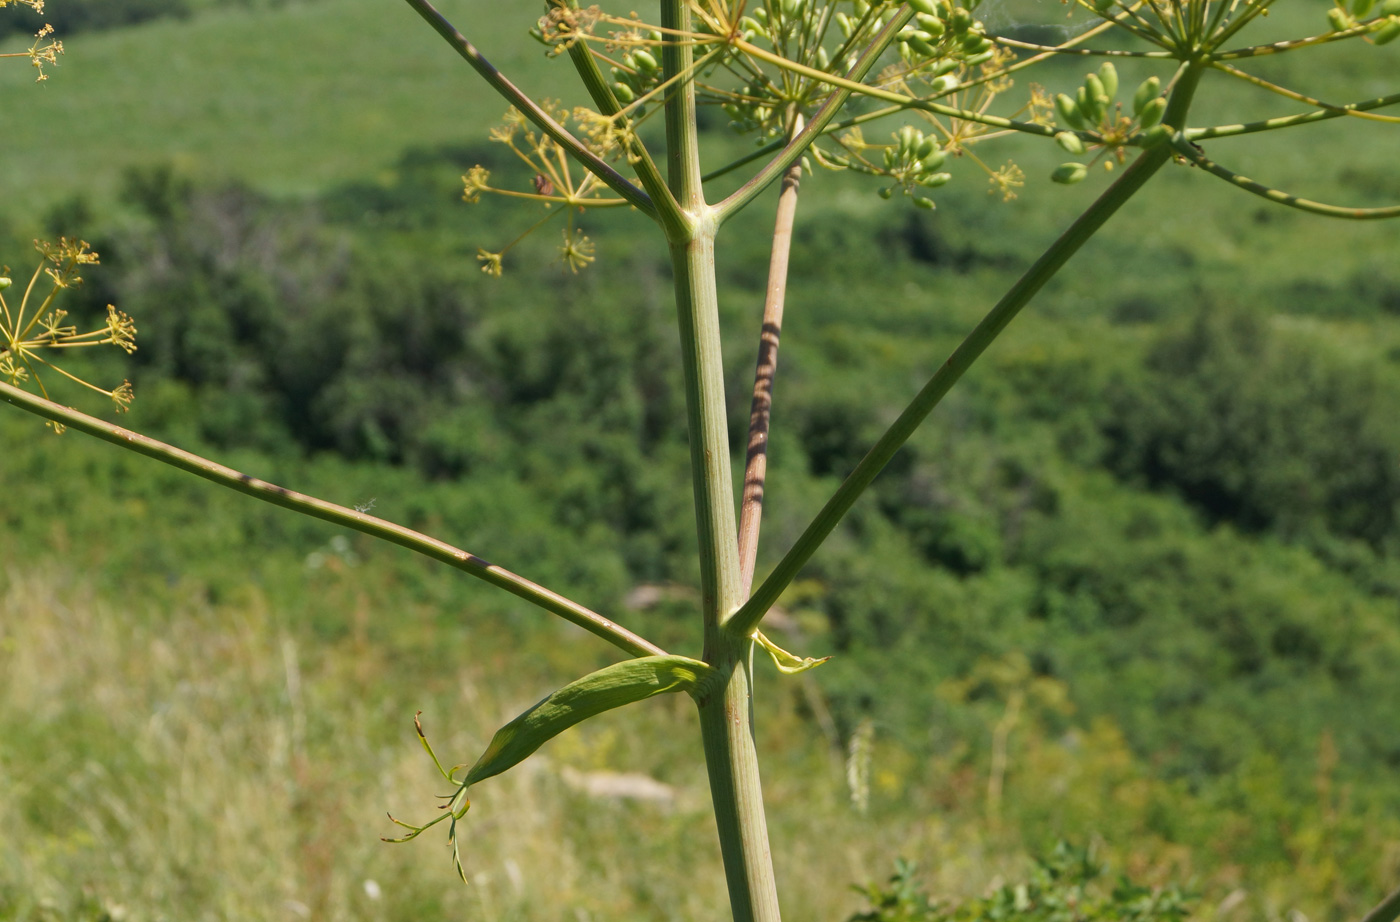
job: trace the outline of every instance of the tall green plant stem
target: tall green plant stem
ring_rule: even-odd
[[[682,227],[666,226],[675,281],[699,551],[706,662],[717,670],[719,681],[711,694],[697,699],[712,800],[734,922],[779,922],[779,911],[752,727],[749,666],[752,640],[725,635],[720,622],[743,602],[742,597],[714,259],[714,241],[719,222],[702,194],[694,81],[676,80],[665,102],[668,179],[672,194],[688,219]],[[694,61],[693,46],[682,42],[664,45],[662,63],[667,81],[692,72]],[[685,0],[662,0],[662,27],[674,34],[689,32],[689,13]]]
[[[249,496],[393,543],[454,567],[509,592],[579,626],[635,656],[665,655],[665,651],[615,622],[548,589],[462,549],[395,523],[269,483],[192,453],[114,425],[0,382],[0,399],[39,416],[154,459]]]
[[[1360,922],[1391,922],[1400,917],[1400,888],[1397,888],[1363,918]]]
[[[725,625],[726,633],[745,637],[751,634],[777,599],[887,463],[959,379],[1035,295],[1101,227],[1169,161],[1172,149],[1167,143],[1143,152],[1122,175],[1055,241],[962,342],[861,461],[765,581]],[[1207,62],[1200,60],[1184,63],[1179,71],[1164,120],[1169,125],[1182,125]]]

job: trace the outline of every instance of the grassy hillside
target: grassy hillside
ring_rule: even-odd
[[[937,413],[782,601],[781,637],[832,663],[797,681],[760,667],[760,741],[785,911],[794,919],[844,919],[860,905],[848,884],[884,878],[897,855],[920,862],[923,884],[949,899],[983,892],[1061,836],[1096,844],[1119,872],[1196,889],[1202,920],[1352,920],[1400,876],[1400,750],[1391,731],[1400,653],[1400,276],[1391,232],[1275,211],[1184,166],[1170,172],[1054,283]],[[279,482],[430,531],[570,594],[693,656],[694,543],[665,255],[633,214],[586,218],[600,261],[577,278],[554,266],[552,234],[526,241],[499,282],[483,278],[470,254],[509,241],[533,219],[498,202],[462,205],[459,174],[475,161],[506,162],[482,140],[502,108],[411,14],[386,0],[319,0],[295,4],[201,4],[193,18],[77,35],[45,85],[20,64],[0,69],[6,111],[0,263],[24,267],[31,233],[81,233],[105,258],[68,302],[77,316],[113,301],[138,318],[141,351],[93,371],[137,384],[131,424]],[[0,777],[0,918],[712,919],[722,888],[692,712],[677,701],[653,702],[562,736],[528,769],[483,784],[467,823],[470,889],[456,884],[439,838],[390,848],[383,813],[424,818],[439,787],[411,732],[417,709],[445,758],[469,759],[499,723],[566,679],[609,661],[603,647],[463,578],[6,412],[0,421]],[[1042,181],[1060,152],[1008,147],[1032,178],[1016,202],[996,203],[966,162],[927,214],[825,173],[804,183],[776,417],[765,564],[790,543],[879,429],[1012,278],[1106,180],[1066,190]],[[1399,198],[1392,127],[1357,124],[1319,148],[1315,132],[1271,140],[1235,166],[1309,194],[1371,204]],[[550,64],[523,34],[534,10],[472,1],[442,7],[527,88],[541,88]],[[755,317],[763,289],[769,214],[759,206],[726,228],[720,278],[727,324]],[[1312,71],[1268,71],[1327,93],[1389,89],[1398,45],[1371,54],[1312,59]],[[725,341],[735,445],[744,422],[753,346],[746,331]],[[625,772],[668,785],[657,800],[618,799],[587,792]],[[1285,3],[1266,27],[1290,33],[1326,4]],[[1263,111],[1254,92],[1228,91],[1219,117],[1231,122]],[[1003,3],[998,16],[1043,15],[1041,4]]]

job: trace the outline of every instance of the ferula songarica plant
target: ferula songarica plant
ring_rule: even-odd
[[[1085,0],[1051,5],[1057,18],[1073,11],[1074,32],[1062,44],[1044,45],[992,28],[976,3],[931,0],[658,0],[653,20],[617,5],[548,0],[540,16],[522,16],[521,27],[553,60],[583,87],[591,105],[569,107],[525,94],[476,44],[425,0],[405,0],[503,100],[507,114],[489,138],[510,148],[520,166],[499,176],[478,165],[462,178],[468,203],[488,194],[514,197],[535,214],[521,220],[522,235],[558,220],[563,263],[577,273],[597,256],[579,220],[589,208],[623,208],[656,225],[657,241],[669,254],[682,360],[700,577],[695,650],[683,657],[623,627],[618,621],[462,549],[368,514],[287,490],[28,393],[16,373],[0,389],[8,403],[272,503],[407,547],[510,592],[616,646],[627,658],[566,685],[501,729],[475,762],[445,770],[418,730],[441,775],[454,785],[437,821],[408,827],[410,839],[446,820],[459,869],[470,860],[468,789],[526,758],[554,735],[596,714],[662,693],[684,691],[695,701],[733,919],[773,922],[780,914],[751,723],[751,669],[757,644],[785,674],[810,669],[821,662],[781,650],[759,630],[766,614],[888,462],[973,363],[1072,256],[1163,168],[1185,167],[1270,203],[1339,220],[1400,217],[1400,204],[1327,204],[1241,175],[1213,159],[1211,143],[1346,119],[1395,132],[1400,85],[1350,101],[1319,100],[1304,87],[1278,85],[1251,68],[1254,61],[1349,41],[1362,53],[1386,54],[1400,31],[1400,0],[1341,0],[1318,14],[1315,32],[1251,44],[1250,37],[1276,0]],[[801,185],[812,177],[850,175],[895,207],[936,208],[940,188],[951,182],[987,182],[987,208],[1024,190],[1034,179],[987,147],[1010,134],[1042,139],[1070,158],[1042,178],[1066,185],[1100,177],[1109,185],[1014,282],[890,424],[798,538],[760,581],[755,576],[789,256]],[[770,266],[737,505],[726,405],[715,254],[724,223],[776,186]],[[1237,81],[1281,102],[1280,115],[1228,124],[1192,124],[1193,105],[1221,81]],[[721,111],[732,130],[752,137],[750,152],[725,165],[702,170],[701,106]],[[1059,87],[1037,67],[1064,56],[1086,59],[1080,79]],[[486,242],[478,254],[486,274],[500,276],[514,243]],[[11,366],[38,348],[16,338],[17,320],[9,327]],[[109,320],[108,341],[129,345],[130,320]],[[1393,899],[1370,922],[1389,922],[1400,910]]]

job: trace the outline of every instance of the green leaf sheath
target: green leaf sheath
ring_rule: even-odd
[[[669,655],[635,658],[600,669],[557,690],[501,728],[463,780],[464,787],[501,773],[517,765],[549,740],[578,723],[603,712],[663,693],[684,691],[693,694],[712,678],[714,670],[705,663],[682,656]]]

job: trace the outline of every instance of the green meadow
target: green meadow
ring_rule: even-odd
[[[1061,839],[1095,848],[1115,878],[1187,888],[1202,922],[1340,922],[1359,919],[1400,876],[1400,260],[1393,226],[1337,223],[1281,211],[1184,166],[1170,170],[1072,263],[934,414],[781,600],[772,633],[787,647],[833,661],[797,678],[757,665],[759,744],[780,890],[789,919],[842,921],[868,907],[853,887],[886,880],[899,857],[916,862],[918,886],[942,901],[973,898],[1020,876]],[[483,276],[474,253],[506,245],[536,218],[501,200],[462,204],[460,175],[479,162],[510,176],[510,159],[485,136],[504,108],[412,12],[387,0],[309,0],[279,4],[194,4],[189,15],[74,34],[43,84],[22,61],[1,67],[0,265],[27,279],[34,236],[81,235],[104,257],[66,304],[76,318],[115,304],[137,319],[139,352],[74,366],[102,382],[130,377],[138,394],[126,424],[263,478],[426,531],[565,593],[687,655],[698,655],[695,547],[682,390],[666,253],[635,214],[587,215],[599,259],[578,277],[557,265],[557,224],[511,250],[503,279]],[[463,832],[468,887],[457,880],[442,836],[389,846],[389,819],[429,819],[443,790],[412,729],[415,712],[444,760],[470,762],[501,724],[560,684],[613,659],[595,639],[453,571],[228,492],[5,407],[0,430],[0,919],[710,920],[721,915],[725,891],[693,709],[661,698],[571,729],[521,768],[476,787]],[[888,422],[1024,266],[1106,183],[1100,174],[1069,190],[1045,180],[1062,152],[1012,143],[988,157],[1022,164],[1027,185],[1004,203],[966,161],[927,213],[820,170],[803,185],[776,403],[762,570],[775,562]],[[1367,205],[1400,201],[1394,126],[1356,120],[1335,134],[1308,129],[1267,139],[1235,162],[1229,141],[1210,148],[1231,167],[1310,196]],[[462,0],[441,7],[507,74],[541,96],[568,70],[527,37],[535,7]],[[719,275],[726,324],[748,331],[762,308],[772,196],[725,228]],[[1393,91],[1400,45],[1267,64],[1267,74],[1344,100]],[[726,339],[732,446],[743,445],[755,343]],[[1230,87],[1205,116],[1232,123],[1298,106]],[[1322,18],[1327,4],[1292,0],[1264,28],[1289,35]],[[1059,19],[1060,5],[1008,1],[988,7],[1006,20]],[[748,149],[715,114],[710,140],[731,157]],[[58,399],[104,414],[110,408],[52,382]],[[1083,78],[1073,61],[1045,77]]]

